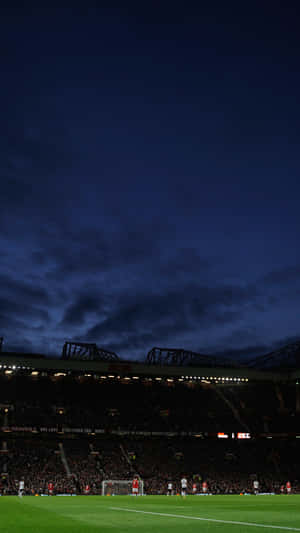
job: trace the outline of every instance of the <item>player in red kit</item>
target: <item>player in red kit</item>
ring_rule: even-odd
[[[132,495],[133,495],[137,496],[138,494],[139,485],[139,481],[137,477],[135,477],[132,482]]]
[[[197,493],[197,484],[195,483],[193,483],[192,488],[192,493],[195,494]]]
[[[84,492],[86,495],[90,493],[90,487],[87,483],[85,486]]]
[[[48,491],[49,495],[53,495],[53,484],[54,483],[50,482],[48,484]]]
[[[207,491],[208,487],[206,482],[203,482],[202,485],[202,491],[203,493],[207,493]]]
[[[288,481],[287,480],[286,487],[287,494],[290,494],[291,492],[291,483]]]

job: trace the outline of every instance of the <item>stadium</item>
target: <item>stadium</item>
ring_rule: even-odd
[[[300,404],[298,359],[300,354],[300,344],[296,343],[250,361],[244,366],[233,361],[178,349],[153,348],[143,362],[126,361],[94,344],[73,341],[64,343],[61,358],[50,358],[43,355],[0,352],[0,426],[1,430],[0,469],[0,507],[6,529],[14,519],[14,531],[23,531],[26,523],[31,531],[45,519],[49,529],[55,517],[57,531],[126,531],[133,525],[143,531],[187,528],[191,532],[201,527],[202,531],[228,530],[246,531],[255,527],[298,531],[300,480]],[[138,479],[137,498],[133,498],[133,479]],[[186,494],[182,493],[182,478],[187,478]],[[55,496],[76,496],[72,499]]]

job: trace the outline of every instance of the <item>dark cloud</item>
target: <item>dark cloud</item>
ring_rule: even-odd
[[[11,176],[6,176],[2,170],[1,175],[2,190],[1,195],[2,204],[6,209],[10,209],[13,207],[23,207],[24,203],[32,198],[33,190],[33,185],[29,183],[25,183],[19,179],[15,177]]]
[[[216,265],[216,260],[210,260],[206,257],[200,255],[198,249],[191,247],[183,247],[173,251],[173,253],[169,251],[167,257],[161,257],[159,262],[160,274],[177,280],[185,280],[187,276],[202,276],[209,270],[214,272]]]
[[[71,138],[54,108],[51,117],[51,105],[45,105],[40,113],[36,108],[36,104],[30,105],[27,100],[28,108],[24,113],[23,103],[18,101],[10,108],[3,109],[2,118],[6,125],[1,134],[0,157],[1,200],[0,222],[1,233],[9,239],[13,238],[19,238],[22,234],[28,238],[28,234],[34,234],[38,228],[63,218],[63,209],[70,194],[66,182],[65,176],[76,164],[76,155],[73,148]],[[75,189],[70,189],[73,194]]]
[[[32,304],[48,305],[50,300],[49,294],[45,288],[37,286],[34,282],[26,282],[22,280],[15,279],[10,276],[2,274],[0,277],[0,290],[2,295],[7,295],[11,301],[21,305],[25,303]]]
[[[148,276],[150,268],[157,272],[161,264],[160,256],[161,250],[161,241],[170,230],[154,223],[150,225],[142,222],[136,228],[131,220],[127,220],[124,226],[120,225],[116,228],[94,228],[90,226],[81,228],[79,224],[73,225],[66,221],[51,226],[38,229],[38,238],[39,248],[32,252],[32,260],[39,266],[48,267],[48,279],[61,281],[70,276],[79,277],[117,271],[121,268],[125,274],[127,268],[135,275],[139,273],[133,271],[140,266]]]
[[[299,329],[299,334],[291,336],[279,338],[272,342],[266,343],[259,343],[255,333],[250,331],[245,331],[243,336],[243,331],[238,331],[233,334],[231,340],[235,339],[235,344],[242,343],[240,348],[233,347],[231,349],[227,346],[231,344],[229,339],[224,343],[226,347],[224,350],[215,350],[214,353],[219,356],[229,357],[242,363],[248,364],[246,363],[259,357],[262,357],[271,353],[282,349],[289,345],[292,347],[295,343],[299,348],[300,336],[300,327]],[[246,340],[250,341],[256,339],[258,343],[246,344]]]
[[[272,285],[270,286],[276,285],[281,287],[283,286],[287,286],[292,283],[300,281],[300,265],[293,265],[280,269],[269,272],[264,278],[263,281],[267,284]]]
[[[11,316],[11,312],[15,310],[11,308],[8,313],[6,307],[6,302],[0,299],[0,319],[1,331],[0,335],[3,336],[4,332],[10,334],[11,331],[15,333],[19,331],[26,331],[27,327],[25,322],[18,320],[15,316]]]
[[[209,329],[221,324],[221,325],[233,323],[241,319],[243,312],[243,306],[249,302],[249,298],[254,296],[249,290],[236,287],[230,287],[208,288],[195,285],[179,287],[176,291],[167,291],[163,293],[150,293],[125,296],[119,300],[117,307],[108,317],[95,325],[86,332],[85,338],[102,343],[104,339],[109,339],[113,349],[121,349],[125,350],[135,347],[141,349],[150,348],[152,344],[172,343],[172,338],[178,342],[178,336],[190,333],[193,340],[191,350],[201,337],[203,329]]]
[[[2,306],[2,328],[10,336],[14,329],[24,336],[30,320],[32,334],[36,339],[37,350],[52,348],[52,353],[59,353],[64,340],[70,338],[92,341],[117,352],[120,356],[143,358],[153,345],[181,347],[199,352],[216,353],[243,358],[269,350],[255,330],[250,327],[253,316],[267,314],[282,298],[279,292],[266,292],[264,283],[234,284],[215,283],[215,274],[218,270],[218,264],[216,260],[202,258],[195,248],[177,248],[171,253],[165,251],[163,231],[158,240],[146,225],[133,232],[129,226],[106,234],[100,229],[72,227],[57,223],[37,230],[36,247],[29,253],[28,260],[32,267],[22,280],[13,278],[10,274],[1,274],[0,283],[4,300]],[[199,283],[199,278],[208,280],[206,285]],[[248,319],[249,327],[243,327]]]
[[[76,302],[72,304],[65,310],[61,326],[65,327],[72,326],[76,326],[83,325],[87,316],[91,313],[96,312],[100,313],[102,306],[101,299],[91,295],[81,295]]]
[[[40,114],[35,112],[28,112],[24,118],[19,115],[17,107],[15,117],[10,116],[6,124],[7,128],[5,132],[5,136],[2,140],[0,151],[1,159],[1,169],[7,172],[12,177],[18,176],[18,180],[33,185],[37,187],[42,184],[51,177],[53,178],[57,172],[72,166],[74,154],[70,139],[65,128],[55,112],[51,118],[49,115],[49,110],[43,110],[43,120]]]
[[[49,316],[47,311],[35,306],[28,302],[24,302],[12,300],[1,298],[0,301],[0,309],[8,315],[24,317],[24,321],[35,319],[40,319],[44,321],[49,320]]]
[[[233,360],[238,361],[241,363],[246,363],[250,360],[256,357],[266,354],[270,349],[269,345],[260,344],[262,345],[257,345],[253,344],[255,345],[250,345],[245,347],[228,349],[223,350],[214,352],[214,354],[220,357],[229,358]]]
[[[38,339],[38,333],[51,325],[51,319],[49,314],[49,310],[51,299],[46,289],[28,281],[14,279],[12,276],[2,274],[0,277],[0,329],[1,335],[4,335],[6,344],[10,349],[17,344],[17,340],[20,344],[19,347],[23,346],[22,351],[26,351],[34,342],[34,338]],[[30,336],[32,340],[29,342]]]
[[[54,229],[51,235],[45,235],[40,240],[40,250],[36,251],[33,259],[39,264],[50,265],[48,273],[48,278],[54,280],[62,280],[70,276],[86,275],[106,271],[112,264],[112,260],[109,247],[101,231],[95,232],[92,230],[80,230],[75,232],[64,230]]]

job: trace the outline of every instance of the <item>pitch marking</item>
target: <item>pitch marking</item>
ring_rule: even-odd
[[[156,512],[137,510],[125,508],[115,507],[110,507],[111,510],[125,511],[129,512],[160,516],[166,517],[179,518],[194,520],[205,521],[219,523],[237,525],[266,528],[275,529],[294,531],[300,531],[300,528],[281,526],[262,524],[256,523],[252,523],[237,521],[233,521],[217,519],[197,517],[184,515],[173,514]]]

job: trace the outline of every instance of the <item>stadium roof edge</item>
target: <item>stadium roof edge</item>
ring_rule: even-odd
[[[284,370],[277,372],[266,370],[243,368],[204,367],[204,366],[191,367],[165,366],[154,365],[132,361],[92,361],[66,360],[55,358],[36,357],[31,354],[10,354],[2,352],[0,358],[0,364],[25,368],[34,370],[47,371],[84,372],[104,373],[107,372],[126,376],[135,375],[139,376],[186,377],[220,377],[243,377],[253,381],[272,381],[276,382],[296,380],[300,376],[300,370]]]

